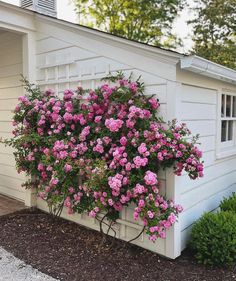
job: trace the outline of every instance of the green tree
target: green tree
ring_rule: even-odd
[[[183,0],[102,0],[72,0],[75,4],[77,13],[79,18],[79,23],[89,26],[94,27],[107,32],[130,39],[139,41],[158,46],[173,47],[181,44],[181,40],[171,33],[172,25],[178,13],[183,7]]]
[[[236,69],[236,0],[194,0],[196,6],[194,9],[196,18],[188,23],[193,24],[193,34],[194,46],[193,50],[196,54],[205,58],[234,69]]]

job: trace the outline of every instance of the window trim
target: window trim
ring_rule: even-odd
[[[236,98],[236,91],[221,89],[222,90],[218,90],[218,96],[217,117],[217,138],[216,155],[216,159],[226,158],[227,157],[234,156],[236,153],[236,117],[222,117],[221,105],[222,103],[222,95],[226,95],[235,96]],[[222,122],[224,120],[230,121],[230,120],[234,121],[233,124],[233,139],[229,141],[223,142],[222,143],[221,138]],[[225,111],[226,109],[226,103],[225,105]]]

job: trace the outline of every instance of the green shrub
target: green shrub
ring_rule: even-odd
[[[221,201],[220,206],[221,211],[231,211],[235,213],[236,213],[236,193],[233,193],[229,198],[225,198],[223,199],[225,200]]]
[[[195,252],[195,256],[197,260],[201,263],[209,265],[231,264],[236,262],[236,215],[232,212],[220,212],[218,213],[206,213],[194,224],[192,229],[190,242],[189,247]]]

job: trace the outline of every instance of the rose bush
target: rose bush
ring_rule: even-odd
[[[48,90],[43,93],[38,88],[26,83],[27,95],[19,98],[20,103],[16,107],[14,115],[14,138],[6,142],[16,149],[15,155],[18,171],[24,171],[32,178],[24,184],[27,188],[38,187],[38,194],[42,199],[47,201],[51,210],[59,213],[64,205],[70,213],[88,212],[91,217],[97,217],[101,213],[105,213],[106,217],[112,221],[117,219],[124,206],[135,203],[134,218],[142,220],[150,240],[154,241],[159,237],[164,238],[167,230],[176,222],[178,214],[182,211],[182,207],[167,199],[159,193],[158,171],[163,168],[174,166],[175,175],[180,175],[184,170],[192,180],[203,176],[203,164],[200,159],[202,154],[196,146],[196,137],[191,142],[185,139],[191,134],[184,124],[178,124],[174,121],[165,125],[162,120],[157,117],[157,111],[160,105],[155,97],[144,96],[144,85],[137,81],[118,76],[109,78],[115,85],[104,84],[95,90],[85,91],[80,87],[75,91],[65,90],[63,100],[54,95],[53,91]]]

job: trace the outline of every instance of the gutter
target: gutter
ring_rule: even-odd
[[[180,65],[181,69],[186,70],[205,76],[213,78],[219,80],[236,84],[236,71],[232,69],[228,68],[216,63],[212,62],[208,60],[195,55],[187,57],[185,57],[180,59]]]

